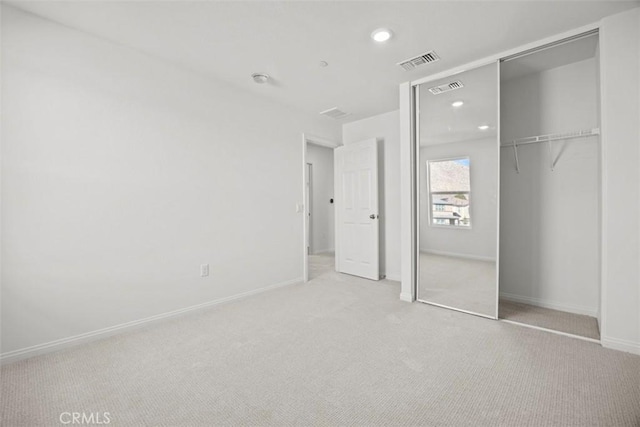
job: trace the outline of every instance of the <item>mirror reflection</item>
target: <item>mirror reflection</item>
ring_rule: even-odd
[[[430,225],[437,225],[459,227],[469,227],[471,223],[470,212],[470,161],[468,157],[447,160],[427,160],[428,174],[428,192],[431,218]]]
[[[418,300],[495,318],[497,314],[497,254],[499,165],[498,116],[498,65],[495,63],[461,73],[451,77],[423,84],[418,87],[418,132],[419,230],[418,243],[419,253]]]

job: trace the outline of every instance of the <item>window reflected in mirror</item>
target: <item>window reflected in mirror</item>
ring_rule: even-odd
[[[471,228],[470,189],[470,157],[427,161],[429,198],[431,207],[431,218],[430,225],[435,226],[465,228]]]

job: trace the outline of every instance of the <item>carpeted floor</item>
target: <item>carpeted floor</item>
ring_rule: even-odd
[[[309,276],[309,281],[331,271],[335,271],[335,257],[334,253],[323,253],[319,254],[308,255]]]
[[[434,303],[485,315],[493,318],[497,317],[497,290],[496,263],[462,258],[424,253],[420,253],[418,297],[421,301]]]
[[[289,286],[75,348],[2,366],[0,406],[3,426],[58,426],[61,412],[109,413],[110,426],[202,426],[225,425],[321,426],[338,425],[379,426],[640,426],[640,357],[603,348],[592,343],[423,304],[411,304],[399,301],[399,283],[387,281],[374,282],[328,271],[307,284]]]
[[[593,317],[571,313],[500,299],[499,306],[499,317],[504,319],[572,334],[599,340],[600,336],[597,319]]]

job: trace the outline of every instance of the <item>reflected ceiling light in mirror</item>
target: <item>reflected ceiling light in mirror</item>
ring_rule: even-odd
[[[384,28],[380,28],[375,30],[371,33],[371,38],[375,41],[380,43],[384,42],[388,40],[392,37],[393,33],[390,29]]]
[[[460,101],[456,101],[451,104],[452,106],[456,108],[460,107],[465,104],[464,103],[463,101],[459,100]]]
[[[484,130],[482,131],[489,129],[489,125],[482,125],[478,126],[479,131],[480,130]]]

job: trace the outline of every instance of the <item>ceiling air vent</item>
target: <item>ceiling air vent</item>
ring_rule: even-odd
[[[349,115],[350,114],[340,110],[336,107],[323,111],[318,114],[322,115],[335,119],[340,119],[345,117]]]
[[[437,61],[441,58],[433,51],[430,51],[417,56],[400,62],[397,65],[401,66],[405,71],[409,71],[414,69],[422,65],[433,62]]]
[[[459,80],[447,84],[439,85],[441,86],[432,87],[428,89],[432,94],[437,95],[446,92],[462,88],[465,85],[460,81]]]

